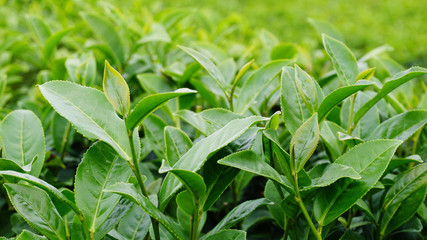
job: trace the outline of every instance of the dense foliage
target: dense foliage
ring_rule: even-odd
[[[111,3],[35,1],[27,5],[20,1],[9,1],[1,8],[0,31],[0,132],[2,157],[0,161],[0,239],[185,239],[423,239],[427,222],[426,194],[427,190],[427,117],[426,68],[415,66],[407,69],[387,55],[391,47],[381,46],[372,50],[358,49],[356,55],[347,46],[341,33],[328,22],[312,19],[308,21],[317,37],[312,45],[284,42],[267,30],[255,30],[237,14],[222,20],[208,11],[189,9],[164,9],[152,12],[135,2],[130,13]]]

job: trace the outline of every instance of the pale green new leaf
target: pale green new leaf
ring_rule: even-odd
[[[117,116],[112,106],[108,101],[104,94],[96,89],[82,86],[72,83],[64,81],[51,81],[39,86],[40,90],[43,95],[58,113],[72,123],[78,132],[91,139],[99,139],[107,143],[114,148],[121,157],[127,160],[131,160],[131,151],[126,128],[124,121]]]
[[[91,234],[95,234],[110,215],[120,200],[120,196],[104,191],[108,187],[119,182],[126,182],[129,178],[131,174],[131,170],[126,161],[120,158],[117,154],[114,149],[105,143],[99,142],[93,145],[84,155],[82,161],[77,169],[75,180],[75,194],[76,204],[83,214],[85,220],[84,224]]]
[[[302,170],[305,164],[314,152],[317,146],[319,138],[319,129],[318,122],[317,113],[316,113],[311,117],[299,128],[298,128],[293,137],[290,144],[290,149],[291,161],[293,161],[293,171],[298,172]]]
[[[246,112],[253,103],[253,102],[262,92],[275,78],[280,72],[283,67],[293,62],[292,60],[275,60],[277,61],[272,61],[266,64],[257,70],[245,81],[235,102],[234,110],[236,113],[243,114]]]
[[[211,134],[215,131],[212,125],[202,116],[198,113],[188,110],[181,110],[175,113],[175,114],[182,119],[187,122],[201,133],[206,136],[210,135]]]
[[[173,98],[181,96],[192,93],[196,93],[196,91],[185,88],[181,88],[172,92],[153,94],[146,97],[139,101],[126,120],[126,125],[129,130],[132,130],[139,126],[148,115],[164,104],[169,100]]]
[[[173,169],[181,169],[193,171],[196,171],[200,169],[208,158],[214,153],[239,137],[251,127],[254,124],[259,122],[268,120],[268,118],[254,116],[245,118],[233,120],[222,128],[205,138],[194,144],[192,148],[186,153],[180,159],[173,167]],[[168,174],[163,183],[159,195],[160,209],[164,209],[169,201],[178,190],[182,186],[178,179],[170,174]]]
[[[43,51],[43,55],[45,59],[52,59],[53,57],[54,52],[57,46],[63,37],[73,29],[71,28],[67,28],[65,29],[64,29],[55,33],[48,37],[45,43]]]
[[[331,59],[338,76],[340,80],[343,85],[350,85],[354,83],[358,74],[358,67],[356,59],[350,49],[343,43],[325,34],[322,34],[324,47]]]
[[[366,140],[383,139],[395,139],[405,141],[419,129],[423,127],[427,122],[427,111],[423,110],[411,110],[400,114],[388,119],[377,126],[369,136]]]
[[[29,24],[34,32],[37,38],[41,44],[43,46],[47,40],[51,35],[51,31],[49,27],[45,21],[44,20],[44,19],[39,16],[31,15],[30,14],[27,18],[27,20]]]
[[[130,95],[129,88],[126,82],[119,72],[110,65],[106,59],[105,64],[103,80],[103,89],[104,93],[108,100],[113,106],[118,113],[123,116],[127,116],[129,112],[130,106]]]
[[[3,120],[0,126],[0,135],[2,143],[2,157],[13,161],[18,164],[21,168],[32,163],[30,174],[37,177],[40,173],[44,162],[45,150],[45,140],[43,127],[39,119],[32,111],[26,110],[15,110],[8,114]],[[33,164],[32,162],[36,156],[37,158]]]
[[[167,231],[173,235],[176,239],[185,240],[186,238],[182,230],[181,226],[180,226],[170,218],[165,215],[146,197],[138,193],[136,189],[133,184],[125,183],[118,183],[111,186],[105,191],[116,193],[121,195],[131,200],[135,203],[139,205],[146,213],[156,220],[165,227]]]
[[[295,70],[295,80],[298,91],[303,101],[310,113],[314,113],[318,108],[318,102],[317,89],[315,84],[314,81],[309,74],[304,71],[297,65],[294,66]]]
[[[427,69],[419,67],[413,67],[401,72],[396,74],[390,79],[386,81],[380,91],[369,101],[364,104],[356,113],[352,122],[356,123],[379,101],[389,93],[398,87],[412,79],[427,73]]]
[[[48,238],[54,240],[66,240],[65,226],[64,221],[54,206],[47,193],[37,187],[25,185],[6,183],[4,186],[10,199],[18,213],[26,220],[28,224]]]
[[[360,144],[351,149],[335,161],[335,163],[348,166],[356,171],[362,179],[356,180],[346,178],[338,181],[328,187],[320,189],[316,194],[314,198],[314,215],[319,224],[324,226],[336,219],[351,207],[371,189],[382,175],[390,161],[401,141],[397,140],[377,140]]]

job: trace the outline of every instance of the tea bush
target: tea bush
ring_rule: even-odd
[[[282,239],[423,239],[427,222],[426,194],[427,190],[427,131],[424,127],[427,122],[426,68],[416,66],[406,69],[387,54],[389,46],[380,46],[372,50],[358,49],[356,55],[347,46],[340,32],[331,23],[314,19],[308,21],[319,38],[312,45],[284,42],[268,30],[256,30],[237,14],[223,19],[212,12],[193,9],[163,9],[152,12],[137,2],[125,3],[123,7],[107,2],[69,1],[65,2],[41,1],[31,2],[7,1],[0,11],[5,18],[0,19],[0,68],[1,146],[0,173],[2,186],[0,197],[2,239]],[[129,14],[122,8],[133,9]]]

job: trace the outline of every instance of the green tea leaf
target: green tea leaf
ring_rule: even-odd
[[[45,59],[53,59],[53,55],[56,48],[59,43],[64,36],[69,33],[72,29],[73,28],[68,28],[64,29],[55,33],[47,38],[45,43],[43,51],[43,55]]]
[[[46,192],[36,187],[17,184],[6,183],[4,185],[8,195],[15,208],[26,221],[29,225],[50,239],[66,240],[65,226],[64,221],[56,209]]]
[[[304,71],[297,65],[294,66],[295,70],[295,80],[298,91],[303,101],[310,113],[314,113],[318,108],[318,102],[317,89],[315,84],[314,81],[309,74]]]
[[[87,14],[83,14],[84,19],[85,19],[94,32],[106,42],[113,53],[118,60],[119,70],[122,64],[124,64],[125,58],[125,53],[124,46],[121,39],[119,35],[115,30],[114,26],[112,25],[104,19],[96,15]]]
[[[364,71],[360,72],[356,78],[356,82],[363,79],[364,80],[370,80],[371,77],[373,77],[376,68],[375,67],[373,68],[368,69]]]
[[[167,102],[169,100],[173,98],[181,96],[192,93],[196,93],[196,91],[184,88],[177,90],[173,92],[154,94],[148,96],[139,101],[126,120],[126,125],[129,130],[132,130],[139,126],[147,116]]]
[[[97,142],[84,154],[82,161],[77,169],[75,180],[75,190],[76,204],[81,211],[85,219],[85,227],[90,231],[91,235],[95,234],[110,215],[120,200],[120,196],[108,192],[104,192],[105,189],[114,184],[120,182],[126,182],[129,178],[131,174],[131,170],[126,161],[122,159],[118,156],[113,148],[102,142]]]
[[[329,156],[332,161],[335,161],[338,157],[342,155],[342,153],[344,150],[344,145],[340,140],[337,135],[341,132],[345,132],[345,131],[342,127],[338,125],[333,122],[329,121],[325,121],[321,122],[319,126],[320,131],[319,133],[322,140],[326,148],[328,156]]]
[[[105,64],[103,80],[103,90],[106,97],[111,104],[120,115],[126,117],[129,112],[130,106],[130,97],[129,88],[126,82],[118,71],[111,66],[106,59]]]
[[[248,108],[253,104],[253,102],[258,96],[275,78],[280,72],[283,67],[293,62],[294,61],[288,60],[275,60],[277,61],[272,61],[266,64],[257,70],[246,80],[241,89],[240,93],[235,102],[234,111],[237,113],[241,114],[245,113]]]
[[[121,195],[129,199],[140,206],[145,212],[164,226],[167,231],[173,235],[176,239],[180,239],[185,240],[186,238],[182,231],[182,228],[175,222],[170,218],[165,215],[160,211],[157,208],[148,198],[138,193],[133,184],[125,183],[118,183],[111,186],[105,191],[109,192],[113,192]]]
[[[290,149],[291,161],[294,161],[293,165],[294,169],[291,169],[296,173],[303,169],[305,164],[314,152],[317,146],[319,138],[319,128],[318,124],[317,113],[316,113],[311,117],[299,128],[298,128],[293,137],[290,144]]]
[[[134,240],[143,239],[148,232],[150,225],[151,225],[150,220],[150,216],[144,212],[138,204],[133,204],[131,208],[128,212],[122,219],[119,224],[117,228],[117,232],[121,234],[121,236],[128,240]]]
[[[364,104],[356,113],[352,122],[356,123],[379,101],[389,93],[398,87],[412,79],[427,73],[427,69],[419,67],[413,67],[401,72],[396,74],[390,79],[386,81],[380,91],[369,101]]]
[[[329,113],[333,108],[335,106],[343,100],[355,93],[366,88],[366,87],[370,86],[374,83],[372,82],[367,81],[363,80],[359,80],[361,81],[358,81],[353,85],[342,87],[335,90],[326,96],[324,100],[321,103],[318,110],[319,121],[323,121],[327,116]]]
[[[328,35],[338,40],[339,41],[344,42],[344,40],[341,34],[330,22],[318,19],[308,18],[308,22],[312,25],[320,36],[321,36],[324,34]]]
[[[38,16],[33,15],[29,15],[27,18],[29,24],[36,35],[37,38],[41,44],[43,46],[47,40],[51,35],[51,31],[49,27],[44,19]]]
[[[194,172],[186,170],[177,169],[173,169],[168,172],[170,172],[181,181],[181,182],[186,188],[196,199],[200,199],[204,197],[206,193],[206,186],[202,177],[198,174]]]
[[[288,130],[293,134],[305,121],[307,119],[311,116],[302,99],[299,93],[297,88],[295,76],[296,76],[294,68],[289,67],[285,67],[282,71],[281,76],[281,110],[283,117],[285,123]]]
[[[177,195],[176,200],[178,207],[185,213],[190,216],[193,214],[195,206],[194,202],[194,198],[190,192],[186,190]]]
[[[65,154],[72,143],[73,138],[75,131],[67,120],[58,114],[56,112],[52,118],[51,127],[51,131],[52,137],[56,151],[61,155]]]
[[[187,122],[192,126],[195,128],[204,135],[207,136],[215,132],[214,128],[213,127],[204,117],[197,113],[193,112],[189,110],[181,110],[175,113],[178,117],[179,117]]]
[[[343,178],[360,179],[361,177],[352,167],[340,164],[334,163],[332,163],[325,168],[321,176],[321,177],[312,179],[312,183],[309,187],[302,188],[302,190],[311,189],[321,187],[325,187],[330,185],[337,181],[339,179]]]
[[[8,171],[0,171],[0,175],[5,176],[13,177],[19,180],[23,180],[28,182],[32,184],[45,191],[67,205],[74,210],[74,211],[79,212],[79,210],[73,201],[72,201],[68,198],[60,191],[56,188],[48,183],[40,179],[28,174],[12,171],[6,170]]]
[[[112,106],[102,92],[92,88],[82,86],[72,83],[64,81],[51,81],[39,86],[40,90],[43,95],[58,113],[72,123],[78,132],[91,139],[99,139],[106,142],[115,149],[120,156],[127,160],[131,160],[131,151],[126,128],[124,121],[117,116]]]
[[[43,236],[38,235],[25,229],[24,229],[19,236],[16,237],[16,240],[47,240],[47,238]]]
[[[34,176],[39,176],[44,162],[45,152],[45,140],[43,127],[39,119],[32,111],[26,110],[15,110],[8,114],[3,120],[0,126],[0,135],[2,143],[2,157],[11,160],[18,164],[21,168],[32,163],[30,174]],[[35,157],[38,157],[33,164],[32,162]]]
[[[402,142],[397,140],[377,140],[360,144],[351,149],[335,161],[335,163],[348,166],[354,169],[360,175],[361,179],[357,180],[349,179],[343,179],[325,188],[320,189],[316,194],[314,200],[314,215],[319,224],[325,226],[337,218],[351,207],[371,189],[381,176],[389,163],[395,151]],[[353,160],[358,158],[358,162]]]
[[[166,159],[167,159],[169,165],[173,166],[193,145],[193,144],[190,138],[181,130],[177,128],[171,126],[167,126],[164,130],[165,148]]]
[[[331,59],[338,76],[341,82],[341,84],[346,86],[354,83],[358,74],[358,67],[356,59],[351,51],[345,44],[340,41],[333,38],[325,34],[322,35],[324,47]]]
[[[239,152],[231,154],[228,156],[218,161],[219,164],[221,164],[236,168],[256,174],[260,175],[272,180],[272,181],[276,182],[285,188],[289,192],[294,195],[295,193],[289,182],[283,177],[273,168],[267,163],[263,160],[255,153],[251,150],[244,150]]]
[[[241,230],[229,229],[225,230],[222,230],[211,235],[206,236],[206,238],[201,238],[204,240],[222,240],[226,239],[241,240],[246,240],[246,232]]]
[[[226,83],[224,75],[221,72],[218,68],[207,56],[200,52],[190,48],[182,46],[178,46],[189,55],[201,65],[209,74],[214,80],[224,93],[227,97]]]
[[[382,209],[381,227],[380,230],[383,235],[389,233],[404,223],[415,214],[419,207],[424,201],[427,189],[427,164],[420,164],[399,175],[394,183],[385,196]]]
[[[412,110],[400,114],[390,118],[378,125],[369,136],[366,140],[383,139],[395,139],[405,141],[419,129],[423,127],[427,122],[427,111],[423,110]]]
[[[207,234],[208,236],[215,233],[221,231],[219,230],[227,229],[233,226],[246,217],[251,213],[257,208],[263,205],[270,204],[272,203],[268,200],[264,198],[259,199],[246,201],[240,204],[234,208]]]
[[[242,119],[237,119],[232,121],[222,128],[205,138],[194,144],[192,148],[185,154],[181,158],[173,167],[173,169],[181,169],[185,170],[196,171],[200,169],[208,158],[214,153],[236,139],[249,129],[249,127],[258,122],[268,120],[268,118],[253,116]],[[179,180],[169,174],[168,174],[165,179],[159,194],[160,209],[164,209],[169,201],[181,186]]]

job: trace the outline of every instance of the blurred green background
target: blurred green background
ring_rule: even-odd
[[[155,11],[163,8],[174,7],[194,7],[202,10],[211,9],[221,16],[226,17],[232,14],[240,14],[247,22],[251,26],[258,29],[264,28],[275,34],[282,41],[290,41],[298,43],[302,41],[308,41],[312,38],[318,38],[311,25],[307,22],[307,18],[326,20],[335,26],[342,34],[348,46],[352,49],[367,51],[384,44],[388,44],[395,49],[389,54],[399,62],[405,65],[420,65],[425,66],[427,62],[427,1],[419,0],[390,0],[384,1],[362,0],[353,1],[343,0],[318,1],[312,0],[204,0],[197,1],[191,0],[161,0],[159,1],[145,1],[148,6]]]

